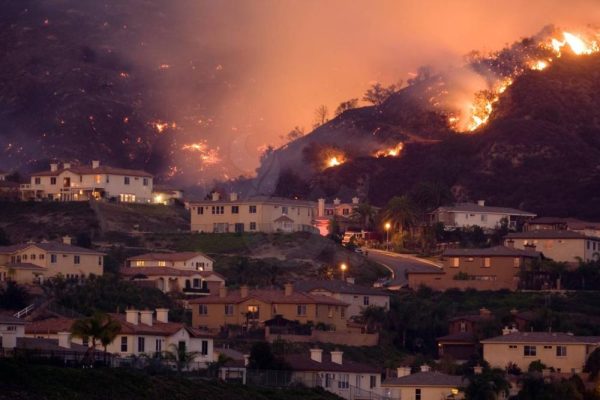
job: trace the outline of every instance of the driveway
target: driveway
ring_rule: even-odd
[[[406,276],[406,271],[420,271],[425,272],[438,270],[442,266],[429,260],[423,260],[413,255],[401,254],[380,250],[368,249],[368,258],[382,265],[393,272],[393,278],[388,284],[388,288],[392,290],[397,290],[404,286],[408,283]]]

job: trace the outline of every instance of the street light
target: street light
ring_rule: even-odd
[[[342,277],[342,281],[346,280],[345,279],[345,272],[347,269],[347,265],[346,263],[342,263],[340,266]]]
[[[389,251],[389,231],[391,227],[391,226],[390,222],[386,222],[384,226],[386,233],[386,251]]]

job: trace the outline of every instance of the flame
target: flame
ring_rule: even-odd
[[[549,66],[549,62],[551,61],[543,60],[537,60],[529,65],[529,68],[533,70],[541,71],[545,69]]]
[[[200,142],[196,143],[187,144],[182,146],[182,150],[184,150],[201,153],[199,157],[203,165],[214,165],[219,163],[222,161],[219,154],[219,148],[210,148],[206,142]]]
[[[158,120],[160,121],[155,121],[150,123],[158,133],[163,133],[166,129],[170,128],[175,129],[177,126],[176,122],[170,122],[172,123],[165,122]]]
[[[344,163],[345,161],[342,157],[334,156],[330,158],[329,158],[327,162],[327,166],[330,167],[335,167],[340,165]]]
[[[568,46],[575,55],[588,55],[599,51],[599,47],[597,42],[593,40],[589,42],[574,34],[567,32],[563,32],[563,39],[562,41],[555,38],[551,38],[550,46],[554,51],[558,57],[560,57],[563,47]]]
[[[401,142],[395,146],[390,148],[379,150],[373,155],[376,157],[397,157],[401,152],[403,148],[403,143]]]

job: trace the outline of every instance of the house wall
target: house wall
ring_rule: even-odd
[[[235,224],[243,224],[244,232],[275,232],[283,229],[282,225],[275,224],[274,220],[285,214],[294,221],[289,231],[299,231],[313,229],[312,224],[315,213],[316,206],[299,205],[293,202],[287,203],[283,202],[278,204],[255,202],[245,202],[215,201],[203,203],[192,204],[190,208],[191,216],[191,230],[195,232],[235,232]],[[224,214],[212,214],[212,207],[224,207]],[[232,206],[238,206],[239,214],[232,214]],[[256,206],[256,213],[250,213],[250,206]],[[203,214],[198,214],[198,208],[203,208]],[[287,207],[287,214],[283,213],[282,207]],[[251,229],[251,223],[255,223],[257,228]],[[219,228],[215,228],[215,224],[222,224]]]
[[[279,339],[294,343],[313,343],[317,342],[324,343],[329,343],[347,346],[374,346],[378,345],[379,339],[379,333],[359,333],[345,329],[333,331],[324,331],[313,329],[310,335],[276,334],[271,334],[268,326],[265,329],[265,340],[271,343]]]
[[[387,385],[382,387],[383,394],[395,399],[408,400],[416,400],[416,389],[421,389],[421,400],[436,400],[445,399],[452,394],[452,387],[433,387],[421,386],[423,387],[411,386],[396,387]]]
[[[29,285],[35,283],[43,283],[43,276],[45,275],[45,271],[25,269],[14,269],[4,266],[0,265],[0,282],[11,280],[18,284]]]
[[[503,281],[479,280],[457,280],[453,279],[455,273],[451,274],[448,273],[444,274],[434,273],[430,274],[422,273],[416,274],[408,273],[408,287],[415,290],[422,286],[425,286],[438,291],[444,291],[450,289],[456,289],[463,290],[472,289],[484,291],[489,290],[493,291],[505,289],[516,290],[518,285],[518,280],[511,286],[507,286]]]
[[[212,271],[213,269],[213,260],[201,255],[199,255],[188,260],[178,261],[156,260],[129,260],[128,263],[129,267],[171,267],[179,269],[191,270]]]
[[[501,220],[505,218],[510,221],[510,215],[508,214],[485,213],[479,212],[456,212],[451,214],[453,214],[453,218],[455,225],[459,227],[478,226],[485,229],[494,229],[500,226]]]
[[[359,295],[343,293],[334,293],[330,291],[322,289],[316,289],[309,292],[312,294],[325,295],[339,300],[345,303],[349,304],[347,311],[347,318],[360,315],[363,309],[369,306],[377,306],[389,310],[389,296],[365,295]],[[367,299],[368,304],[365,304],[365,296]]]
[[[585,238],[565,239],[548,239],[526,238],[509,238],[504,241],[508,245],[513,245],[518,249],[529,249],[524,245],[531,244],[535,244],[535,251],[542,252],[546,258],[550,258],[556,261],[574,263],[578,262],[577,256],[586,261],[590,261],[595,259],[600,252],[600,239]]]
[[[154,286],[165,293],[176,292],[181,292],[186,286],[186,280],[190,280],[190,287],[193,287],[193,279],[199,279],[201,286],[205,281],[210,294],[219,294],[219,287],[224,283],[223,279],[215,275],[211,275],[208,277],[204,277],[198,274],[199,275],[185,276],[173,276],[169,275],[159,276],[150,276],[145,280],[154,282]]]
[[[381,382],[379,374],[344,372],[330,372],[324,371],[320,372],[304,371],[293,371],[291,380],[302,384],[309,387],[322,387],[326,390],[339,396],[345,399],[350,399],[373,398],[381,391]],[[375,388],[370,388],[370,377],[375,375],[376,383]],[[344,384],[340,389],[339,381],[348,382],[347,389]],[[327,374],[330,376],[329,380],[325,379]],[[369,396],[370,392],[376,395],[374,396]]]
[[[483,355],[485,360],[493,367],[504,368],[510,363],[514,363],[525,372],[528,368],[530,363],[534,361],[539,360],[549,368],[553,368],[568,373],[574,370],[581,372],[588,355],[594,349],[585,344],[563,344],[557,343],[539,344],[530,344],[536,346],[536,356],[524,356],[524,344],[520,343],[483,343]],[[556,356],[556,345],[567,346],[567,355],[563,357]],[[544,346],[549,346],[552,348],[544,348]],[[509,346],[516,346],[514,349]]]
[[[510,289],[516,288],[518,281],[518,274],[523,263],[523,257],[444,257],[443,262],[443,268],[448,278],[453,279],[455,275],[460,273],[475,277],[479,280],[488,280],[495,281],[499,287],[504,287]],[[458,259],[458,266],[456,264]]]

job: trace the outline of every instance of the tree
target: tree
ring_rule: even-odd
[[[0,229],[0,246],[7,246],[11,244],[11,242],[8,236],[5,231],[1,228]]]
[[[368,332],[378,331],[382,328],[383,324],[387,317],[387,311],[382,307],[372,305],[362,309],[360,314],[360,318],[365,325],[365,330]]]
[[[315,121],[313,125],[315,129],[324,124],[329,120],[329,111],[326,105],[320,105],[315,111]]]
[[[357,205],[353,210],[353,212],[350,217],[361,224],[361,228],[365,229],[369,229],[375,216],[376,212],[375,208],[368,203],[364,202]]]
[[[179,372],[186,370],[189,366],[200,353],[196,351],[188,352],[186,348],[185,344],[181,345],[172,344],[169,346],[169,350],[163,351],[162,356],[166,359],[175,362],[178,373]]]
[[[595,380],[598,376],[600,372],[600,348],[596,348],[590,355],[587,360],[584,368],[584,372],[590,373],[590,380]]]
[[[107,346],[113,342],[121,330],[121,326],[119,322],[106,313],[99,312],[95,312],[92,316],[76,320],[71,327],[71,333],[74,337],[78,337],[84,339],[91,339],[90,351],[95,352],[98,341],[101,343],[104,349],[104,358],[106,362]]]
[[[18,285],[15,281],[9,280],[4,288],[0,288],[0,308],[5,309],[11,310],[15,310],[22,309],[28,305],[29,300],[30,296],[25,287]]]
[[[270,344],[266,342],[257,342],[252,347],[250,353],[248,368],[252,369],[269,370],[289,370],[290,366],[281,358],[274,355]]]
[[[470,374],[466,377],[470,384],[465,389],[465,400],[494,400],[498,399],[500,394],[504,394],[505,398],[509,395],[510,384],[505,378],[504,372],[500,369],[491,369],[484,366],[482,373],[478,374]]]
[[[397,85],[395,84],[391,85],[387,87],[384,87],[378,82],[372,85],[365,93],[362,100],[370,103],[378,107],[382,105],[390,96],[399,91],[402,85],[401,80]]]
[[[344,112],[351,109],[357,108],[358,104],[358,98],[352,98],[352,99],[342,102],[339,104],[335,111],[335,116],[339,116],[340,115]]]
[[[304,128],[301,128],[297,126],[286,134],[286,140],[290,142],[304,136],[305,133]]]
[[[383,215],[384,220],[390,222],[393,228],[397,229],[400,234],[400,241],[404,240],[403,239],[405,229],[410,228],[415,225],[418,219],[415,206],[407,196],[395,196],[389,201],[384,210]]]

